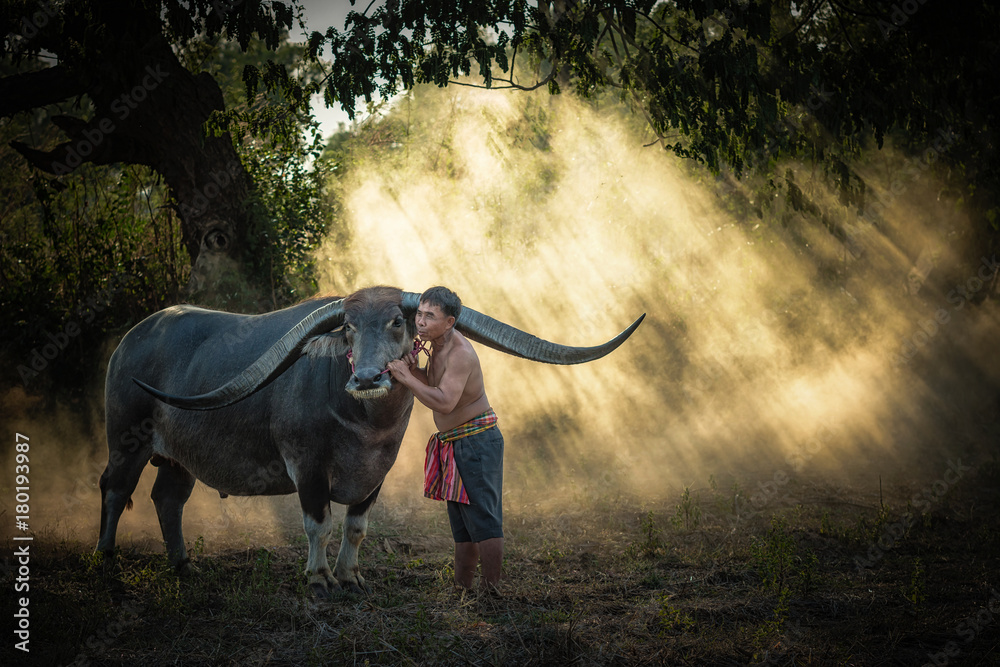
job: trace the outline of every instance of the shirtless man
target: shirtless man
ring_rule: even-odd
[[[461,308],[460,298],[445,287],[429,288],[421,297],[415,318],[419,339],[430,343],[431,353],[426,369],[418,368],[416,357],[393,361],[388,366],[393,378],[411,390],[418,401],[431,409],[438,432],[428,444],[425,468],[425,496],[448,501],[448,513],[455,541],[455,584],[472,590],[477,562],[482,566],[482,585],[494,589],[500,579],[503,553],[502,510],[501,504],[503,440],[485,392],[482,370],[478,357],[471,344],[454,326]]]

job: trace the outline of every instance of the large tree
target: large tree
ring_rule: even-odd
[[[60,3],[13,0],[0,9],[0,29],[4,34],[2,55],[21,70],[0,80],[0,118],[62,104],[77,112],[53,114],[50,119],[68,139],[48,148],[17,142],[12,144],[35,168],[52,175],[68,174],[84,163],[147,165],[159,173],[167,184],[182,224],[183,241],[192,260],[193,286],[219,278],[219,273],[243,262],[252,223],[247,204],[253,186],[229,135],[206,133],[205,124],[214,111],[224,111],[223,94],[212,75],[187,69],[177,55],[182,47],[193,39],[210,39],[222,35],[246,48],[252,39],[261,39],[270,50],[277,47],[283,30],[293,24],[291,4],[208,0],[86,0]]]

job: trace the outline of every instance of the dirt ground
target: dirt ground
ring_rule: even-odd
[[[223,540],[187,533],[198,576],[180,579],[167,567],[160,545],[150,538],[124,536],[118,561],[108,565],[92,554],[93,544],[43,534],[30,545],[30,654],[14,650],[8,634],[3,665],[74,665],[551,664],[606,665],[1000,665],[1000,467],[995,459],[970,466],[958,462],[937,481],[909,488],[859,490],[803,478],[779,480],[772,495],[767,480],[716,480],[655,503],[610,495],[590,502],[506,507],[505,579],[500,597],[458,593],[452,587],[451,541],[443,507],[430,501],[398,506],[379,500],[361,554],[362,572],[374,590],[370,596],[338,594],[332,602],[309,597],[303,573],[307,547],[294,511],[286,510],[284,535],[247,532]],[[17,563],[4,561],[4,613],[9,619],[17,610],[14,591]],[[6,554],[18,546],[8,538]]]

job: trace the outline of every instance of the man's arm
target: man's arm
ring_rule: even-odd
[[[411,390],[418,401],[439,414],[448,415],[456,408],[475,367],[476,359],[472,350],[458,349],[450,356],[448,365],[438,385],[432,386],[428,384],[426,370],[419,369],[424,377],[418,377],[405,362],[398,360],[391,362],[388,366],[393,378]]]
[[[403,360],[407,361],[409,370],[414,377],[416,379],[426,385],[428,382],[427,369],[419,366],[419,355],[409,355]]]

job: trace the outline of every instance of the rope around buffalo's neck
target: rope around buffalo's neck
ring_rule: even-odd
[[[417,358],[422,351],[430,357],[431,348],[427,343],[417,338],[414,339],[413,348],[409,353],[413,358]],[[352,350],[348,349],[346,356],[351,368],[352,374],[355,374],[355,368],[352,356]],[[388,367],[374,376],[376,378],[389,371]]]

